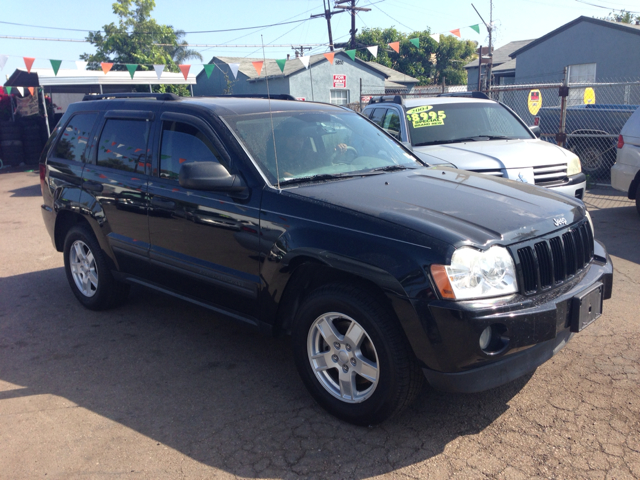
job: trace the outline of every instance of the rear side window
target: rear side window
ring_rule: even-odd
[[[384,119],[387,109],[385,108],[376,108],[373,113],[371,117],[371,120],[378,125],[382,127]]]
[[[383,127],[387,132],[395,137],[399,140],[401,139],[400,130],[400,119],[399,115],[397,111],[393,109],[388,109],[387,113],[385,117]]]
[[[98,145],[97,165],[130,172],[145,173],[145,165],[147,161],[147,144],[150,128],[150,122],[139,120],[108,119],[104,127]]]
[[[97,113],[85,113],[73,116],[64,129],[57,143],[53,153],[55,157],[78,162],[86,162],[87,144],[94,124],[97,117]]]
[[[180,168],[184,163],[211,161],[223,164],[221,156],[208,137],[207,137],[196,127],[186,123],[174,121],[164,121],[163,124],[161,149],[160,154],[160,177],[163,178],[178,180]]]

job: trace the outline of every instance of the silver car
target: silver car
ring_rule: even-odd
[[[362,113],[413,150],[415,154],[434,165],[434,158],[445,164],[450,164],[457,168],[510,179],[521,182],[542,186],[582,200],[586,185],[586,177],[581,171],[581,165],[578,156],[568,150],[536,138],[537,127],[530,128],[511,110],[499,103],[485,98],[459,97],[446,96],[403,100],[400,96],[385,96],[372,99]]]

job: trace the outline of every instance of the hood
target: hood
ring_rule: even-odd
[[[546,189],[476,173],[443,167],[432,167],[304,186],[287,190],[288,193],[366,215],[431,236],[455,246],[466,244],[484,246],[494,243],[505,245],[516,243],[557,230],[553,219],[564,218],[569,225],[584,218],[585,210],[582,202]]]
[[[457,143],[441,145],[414,147],[414,151],[434,157],[443,162],[449,162],[458,168],[473,171],[532,167],[554,165],[567,162],[574,154],[554,144],[536,139],[517,139],[515,140],[499,140]]]

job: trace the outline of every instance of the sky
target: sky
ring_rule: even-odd
[[[311,54],[329,52],[327,26],[325,18],[309,19],[310,15],[324,12],[321,0],[174,0],[156,0],[156,7],[152,13],[157,22],[188,32],[237,29],[300,20],[306,21],[270,27],[224,32],[190,33],[185,37],[189,44],[224,45],[213,47],[193,47],[201,53],[206,64],[214,56],[228,56],[262,58],[262,49],[254,47],[264,42],[266,58],[283,59],[288,54],[295,55],[292,46],[312,45]],[[405,33],[430,29],[432,33],[448,34],[450,30],[460,28],[462,38],[488,46],[487,30],[473,8],[472,2],[486,22],[490,22],[490,0],[357,0],[357,6],[372,9],[368,12],[359,12],[356,18],[357,29],[393,27]],[[26,3],[5,0],[0,18],[0,36],[10,36],[84,40],[87,31],[99,30],[104,25],[118,20],[112,9],[113,0],[30,0]],[[640,11],[640,4],[635,0],[493,0],[494,46],[499,47],[512,41],[537,38],[580,16],[604,17],[613,10],[623,9]],[[61,69],[75,69],[80,53],[94,53],[94,47],[88,43],[0,38],[0,54],[10,56],[2,72],[2,81],[17,68],[25,69],[23,57],[35,57],[33,68],[52,68],[49,59],[63,60]],[[347,41],[349,37],[350,15],[346,12],[332,16],[333,42]],[[194,59],[190,73],[195,74],[202,70],[201,61]],[[467,27],[480,23],[480,34]],[[39,27],[50,27],[82,30],[70,31]],[[7,24],[15,23],[29,26]]]

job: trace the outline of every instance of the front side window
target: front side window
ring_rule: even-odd
[[[73,116],[64,129],[55,147],[54,152],[55,157],[77,162],[86,162],[87,145],[94,124],[97,117],[97,113],[87,113]]]
[[[368,121],[357,114],[345,111],[310,111],[302,109],[289,111],[273,112],[273,118],[266,112],[222,116],[231,129],[236,133],[270,182],[275,185],[277,181],[282,185],[289,182],[316,176],[342,176],[363,174],[389,168],[416,168],[422,165],[418,160]]]
[[[98,145],[97,165],[140,174],[144,174],[148,156],[147,145],[150,128],[150,122],[142,120],[108,119],[103,129]]]
[[[385,108],[375,108],[371,117],[371,121],[382,127],[387,109]]]
[[[388,133],[392,135],[399,140],[401,139],[400,130],[400,118],[398,112],[394,109],[388,109],[387,113],[384,119],[383,127]]]
[[[452,103],[407,107],[406,114],[412,145],[417,146],[460,142],[508,139],[529,139],[533,138],[527,129],[506,109],[499,104],[492,102],[471,102],[467,103]]]
[[[186,123],[174,121],[163,121],[162,140],[160,155],[160,177],[169,179],[178,180],[180,168],[185,163],[210,161],[222,163],[222,158],[210,139],[203,134],[198,128]]]

